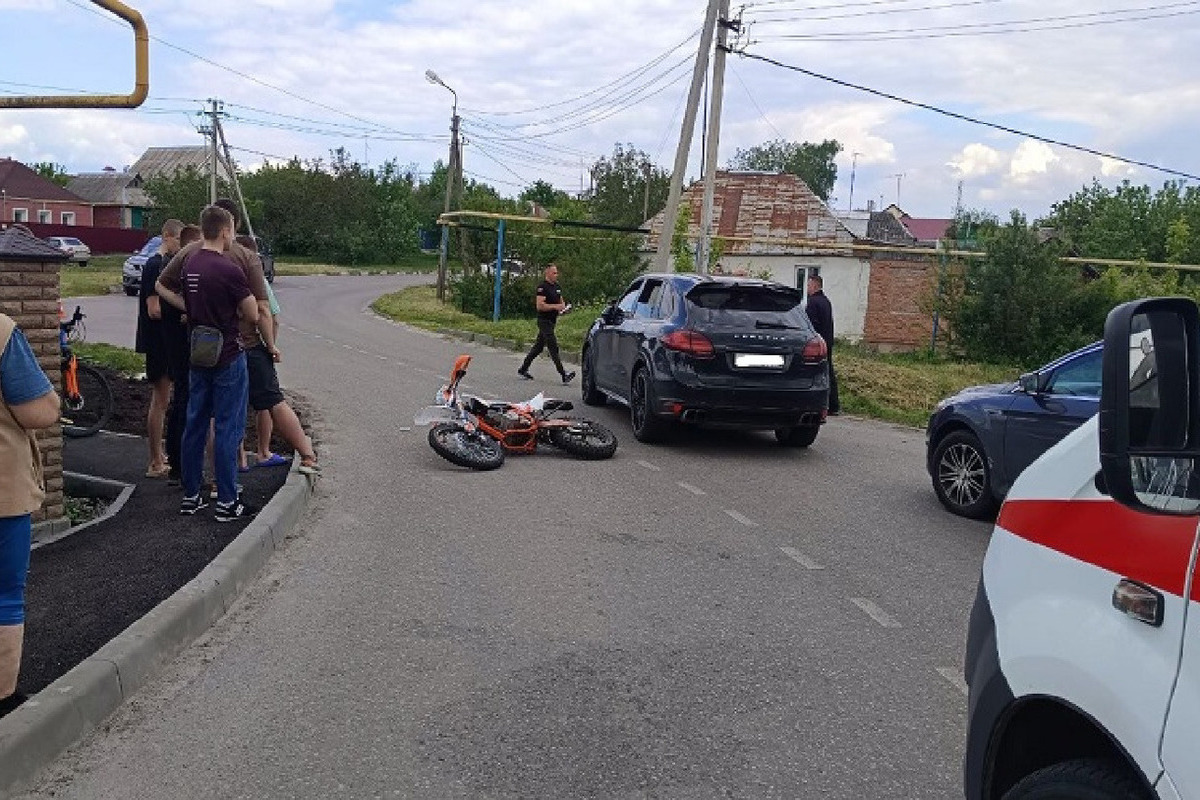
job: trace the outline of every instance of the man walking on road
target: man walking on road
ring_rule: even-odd
[[[26,698],[16,690],[22,652],[25,614],[24,592],[29,565],[32,529],[31,516],[41,505],[44,498],[44,484],[41,457],[33,432],[53,425],[59,420],[60,401],[50,381],[42,370],[28,342],[11,318],[0,312],[0,464],[5,465],[0,471],[0,717],[17,708]]]
[[[833,361],[834,337],[834,326],[832,306],[828,298],[823,291],[823,278],[818,274],[810,274],[807,283],[808,297],[806,311],[816,331],[825,340],[827,347],[827,360],[829,371],[829,390],[828,411],[829,415],[838,415],[840,411],[837,381]]]
[[[565,312],[569,306],[564,302],[558,282],[558,267],[552,263],[544,272],[545,280],[538,285],[535,298],[537,314],[538,337],[517,372],[524,379],[533,379],[528,371],[533,361],[544,349],[548,350],[551,358],[561,377],[564,384],[568,383],[576,376],[574,371],[567,372],[561,363],[555,329],[559,315]]]

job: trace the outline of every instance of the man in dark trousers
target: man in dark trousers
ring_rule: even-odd
[[[567,308],[557,281],[559,268],[552,263],[544,272],[545,280],[538,285],[535,298],[537,313],[538,337],[518,370],[518,374],[525,379],[533,379],[528,370],[536,357],[546,348],[560,375],[564,384],[569,383],[575,376],[575,372],[565,370],[560,359],[559,351],[555,330],[558,318]]]
[[[823,291],[823,278],[817,274],[810,274],[807,283],[808,296],[806,312],[816,331],[825,340],[828,352],[827,357],[829,368],[829,390],[828,411],[829,415],[838,415],[840,411],[837,381],[833,361],[834,337],[834,323],[831,303]]]

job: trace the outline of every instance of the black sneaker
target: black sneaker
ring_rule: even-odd
[[[28,698],[27,694],[17,691],[7,697],[0,700],[0,718],[13,711],[25,702]]]
[[[179,511],[180,515],[193,515],[210,504],[204,497],[202,493],[188,497],[184,496]]]
[[[229,503],[216,502],[214,515],[217,522],[227,522],[242,519],[253,519],[260,510],[256,507],[244,503],[239,495],[237,499]]]
[[[562,383],[567,384],[571,382],[576,376],[576,371],[569,371],[562,374]]]
[[[533,376],[524,369],[518,369],[517,374],[524,379],[529,380],[533,380]]]
[[[181,474],[177,471],[172,470],[168,473],[167,480],[167,485],[170,487],[176,487],[181,485]]]

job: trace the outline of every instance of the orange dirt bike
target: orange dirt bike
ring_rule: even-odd
[[[612,457],[618,446],[617,438],[609,429],[593,421],[553,416],[573,409],[569,401],[547,398],[540,394],[525,403],[488,402],[474,396],[461,394],[458,389],[472,357],[463,354],[455,360],[449,383],[441,388],[435,398],[435,405],[426,408],[415,417],[416,424],[431,424],[428,440],[434,451],[454,464],[478,470],[490,470],[501,466],[507,453],[534,453],[540,443],[549,444],[584,459],[603,459]]]

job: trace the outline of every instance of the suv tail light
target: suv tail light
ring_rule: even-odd
[[[826,360],[828,352],[827,346],[823,338],[818,335],[808,341],[805,345],[802,351],[802,361],[806,364],[816,364]]]
[[[669,349],[688,354],[696,358],[703,359],[714,358],[715,352],[712,342],[703,334],[689,330],[675,330],[661,337],[662,344]]]

